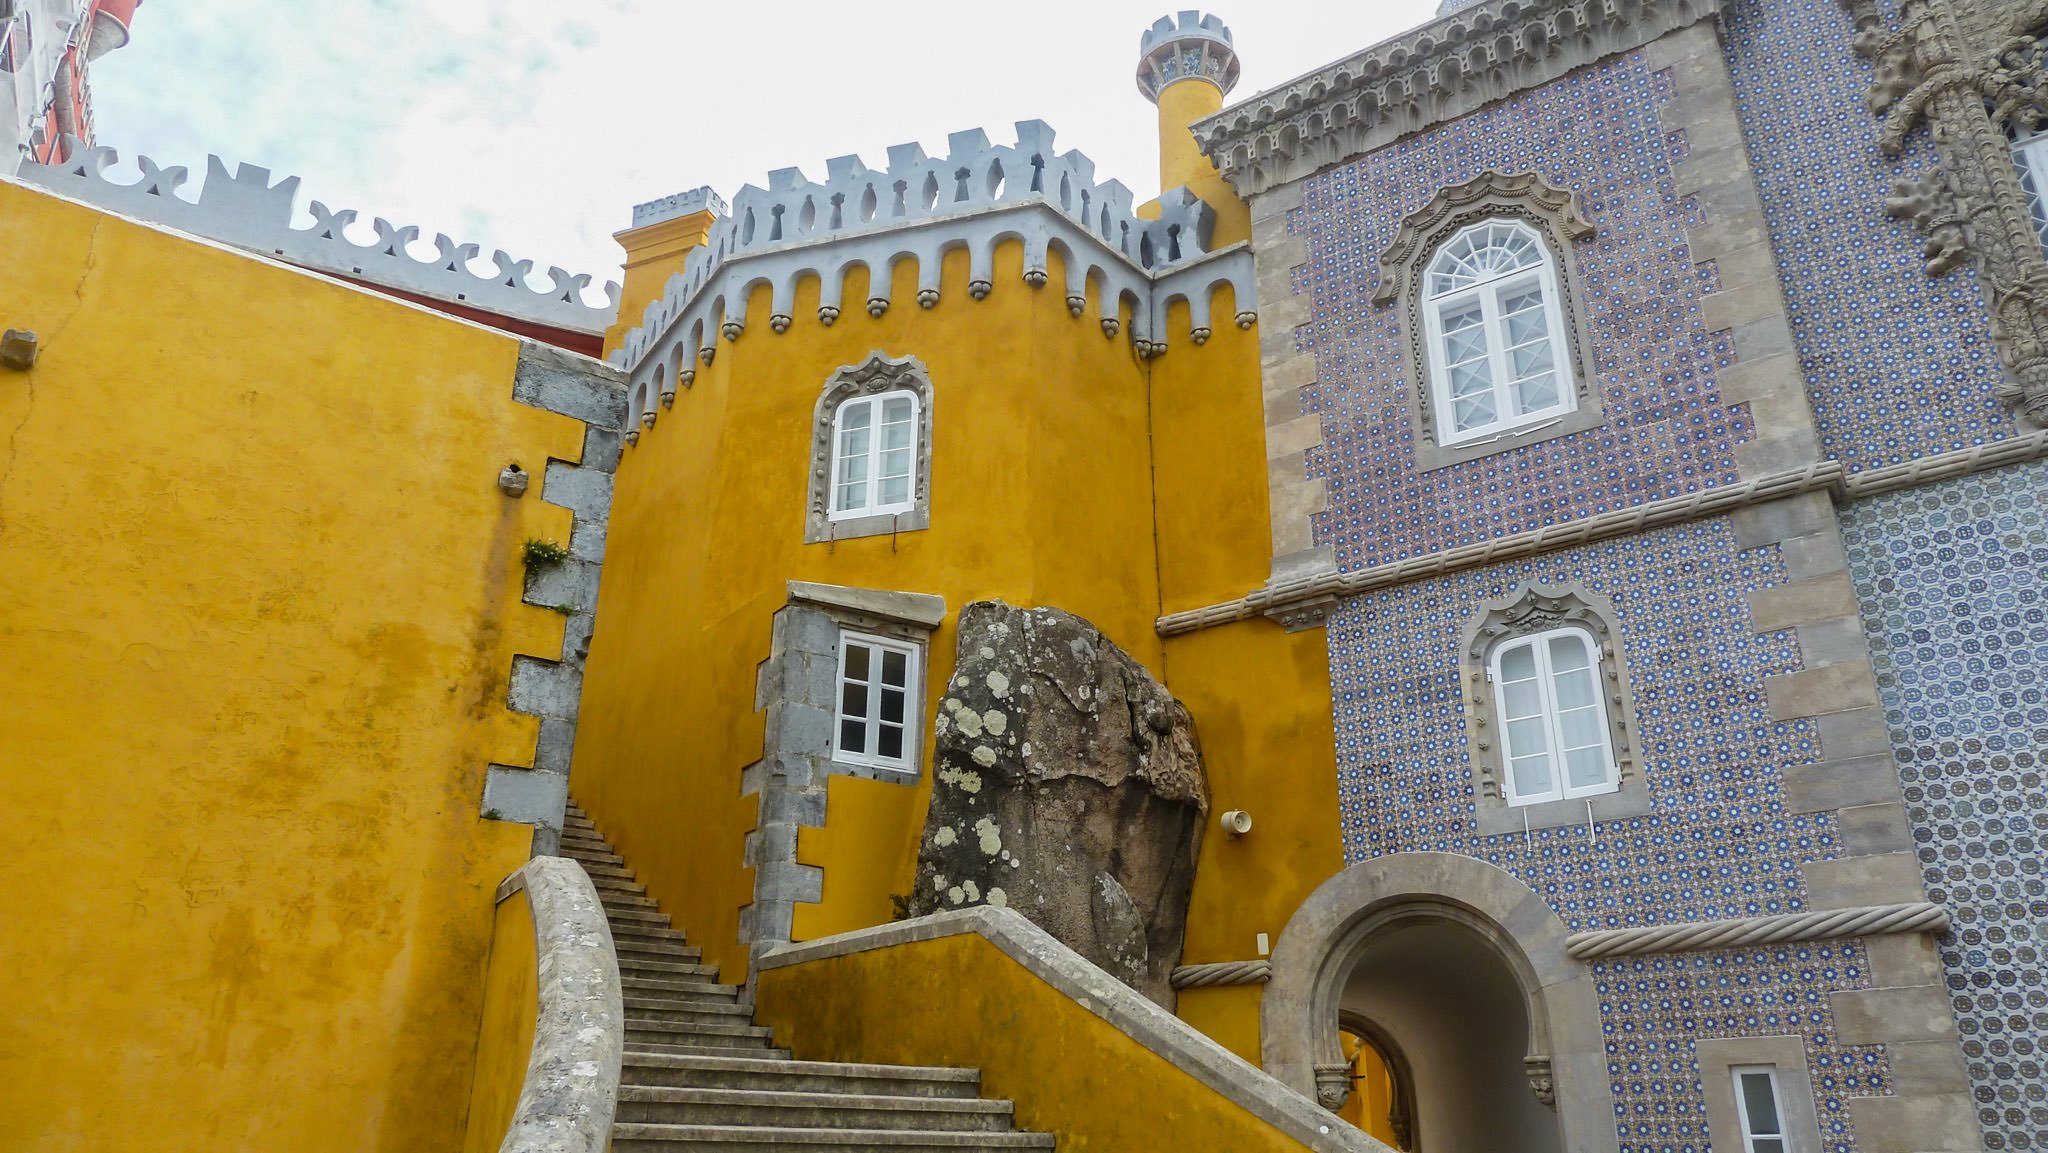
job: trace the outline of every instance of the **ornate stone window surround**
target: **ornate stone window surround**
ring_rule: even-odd
[[[1634,708],[1628,676],[1612,622],[1616,617],[1607,599],[1578,585],[1551,586],[1529,585],[1486,603],[1463,637],[1460,648],[1469,757],[1472,770],[1477,823],[1483,836],[1630,817],[1647,813],[1652,805],[1632,736]],[[1561,628],[1574,628],[1591,637],[1599,664],[1603,706],[1617,785],[1611,792],[1510,806],[1506,795],[1499,702],[1489,673],[1494,655],[1504,643]]]
[[[1442,190],[1428,205],[1404,219],[1379,263],[1379,282],[1372,298],[1375,306],[1399,306],[1417,468],[1426,471],[1597,427],[1603,418],[1593,370],[1592,343],[1577,289],[1579,274],[1575,245],[1595,236],[1594,226],[1580,214],[1576,194],[1552,185],[1534,173],[1510,175],[1489,170],[1460,185]],[[1440,249],[1472,226],[1492,220],[1518,222],[1535,230],[1547,251],[1554,287],[1553,302],[1563,313],[1552,333],[1564,345],[1554,353],[1561,376],[1571,377],[1570,408],[1551,417],[1450,444],[1440,430],[1432,327],[1426,298],[1426,268]]]
[[[1733,1070],[1741,1067],[1772,1066],[1779,1098],[1784,1153],[1819,1153],[1822,1146],[1807,1057],[1802,1039],[1796,1035],[1702,1039],[1696,1043],[1697,1068],[1704,1094],[1709,1133],[1716,1147],[1739,1151],[1745,1148],[1740,1112],[1735,1097]]]
[[[878,349],[861,364],[842,367],[829,377],[814,408],[805,543],[820,543],[929,528],[930,468],[932,442],[932,389],[926,365],[914,357],[891,357]],[[891,392],[907,392],[915,399],[911,507],[901,511],[851,516],[832,512],[837,415],[844,402]]]

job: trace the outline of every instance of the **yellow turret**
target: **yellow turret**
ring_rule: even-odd
[[[705,243],[710,228],[727,210],[724,200],[707,186],[634,206],[632,226],[613,235],[626,253],[619,313],[605,335],[604,352],[608,354],[617,349],[625,333],[640,325],[646,305],[659,298],[670,275],[683,271],[689,251]]]
[[[1217,17],[1185,9],[1173,17],[1163,17],[1143,34],[1137,80],[1140,91],[1157,105],[1160,143],[1160,178],[1162,191],[1184,186],[1213,208],[1217,218],[1209,247],[1216,248],[1250,238],[1249,209],[1200,149],[1189,127],[1195,122],[1221,110],[1224,98],[1238,80],[1239,66],[1228,28]]]

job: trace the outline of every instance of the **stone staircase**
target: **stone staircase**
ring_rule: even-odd
[[[899,1149],[1053,1149],[1052,1135],[1015,1131],[1011,1102],[982,1100],[976,1070],[801,1061],[773,1045],[771,1030],[756,1025],[743,987],[717,984],[717,969],[701,963],[701,951],[687,945],[584,813],[572,803],[565,818],[560,855],[579,861],[593,880],[611,924],[622,979],[626,1028],[621,1086],[611,1145],[615,1152]]]

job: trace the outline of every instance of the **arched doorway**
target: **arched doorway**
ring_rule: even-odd
[[[1439,852],[1386,855],[1348,868],[1322,885],[1290,920],[1272,952],[1272,976],[1262,1000],[1262,1047],[1265,1069],[1344,1115],[1350,1093],[1376,1065],[1386,1070],[1389,1119],[1383,1133],[1371,1122],[1360,1126],[1388,1141],[1395,1101],[1404,1103],[1408,1140],[1387,1142],[1421,1153],[1482,1149],[1530,1153],[1613,1153],[1618,1144],[1607,1083],[1604,1046],[1590,974],[1564,952],[1565,927],[1542,900],[1511,874],[1473,858]],[[1365,1057],[1346,1037],[1365,1042]]]
[[[1508,962],[1464,912],[1428,901],[1394,905],[1382,911],[1342,990],[1339,1027],[1368,1025],[1403,1056],[1405,1083],[1393,1087],[1412,1102],[1409,1149],[1417,1153],[1468,1149],[1511,1150],[1515,1153],[1563,1153],[1557,1117],[1530,1084],[1527,1060],[1542,1047],[1532,1048],[1524,986]]]

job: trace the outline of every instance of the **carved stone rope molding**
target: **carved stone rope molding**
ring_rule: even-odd
[[[1291,627],[1316,627],[1338,603],[1339,598],[1408,581],[1525,557],[1706,517],[1810,491],[1828,490],[1844,501],[1854,501],[1987,470],[2048,458],[2048,430],[1849,475],[1837,460],[1766,475],[1740,485],[1721,486],[1685,496],[1666,499],[1350,573],[1325,570],[1270,584],[1244,597],[1157,618],[1156,629],[1161,636],[1174,636],[1267,614]]]
[[[1253,960],[1177,966],[1171,973],[1170,982],[1174,989],[1261,984],[1268,982],[1271,976],[1271,964],[1265,960]]]
[[[1884,905],[1579,933],[1566,938],[1566,952],[1575,959],[1586,960],[1632,955],[1724,949],[1783,942],[1913,933],[1945,933],[1951,929],[1950,915],[1944,907],[1925,902]]]
[[[1840,0],[1855,20],[1857,51],[1876,63],[1867,106],[1884,120],[1878,146],[1886,156],[1902,156],[1912,135],[1924,127],[1939,153],[1935,166],[1921,178],[1898,181],[1887,203],[1888,215],[1911,220],[1926,237],[1926,272],[1935,277],[1974,262],[1990,301],[1993,329],[2008,376],[1997,391],[2002,401],[2036,424],[2048,424],[2048,262],[2012,152],[2012,140],[2035,134],[2048,118],[2048,86],[2040,31],[2048,14],[2037,0],[1903,0],[1895,28],[1888,28],[1877,0]]]
[[[1326,612],[1335,599],[1414,580],[1618,537],[1732,511],[1753,504],[1832,488],[1840,482],[1843,466],[1833,460],[1765,475],[1741,484],[1721,486],[1544,527],[1350,573],[1327,569],[1272,583],[1240,599],[1160,617],[1155,624],[1160,635],[1171,636],[1264,614],[1277,614],[1297,605],[1323,603]]]

